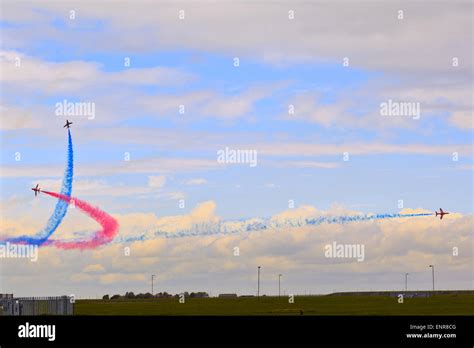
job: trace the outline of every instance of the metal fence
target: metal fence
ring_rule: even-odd
[[[61,296],[59,297],[25,297],[4,299],[0,298],[0,315],[14,316],[31,315],[74,315],[74,303],[69,296]]]

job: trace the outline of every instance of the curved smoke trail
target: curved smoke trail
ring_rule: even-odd
[[[68,203],[63,200],[59,199],[58,200],[53,213],[49,219],[44,229],[36,234],[35,236],[22,236],[9,239],[3,242],[8,241],[12,243],[23,243],[36,245],[40,245],[47,241],[47,240],[56,230],[66,215],[68,207]],[[60,193],[65,196],[71,196],[73,179],[73,148],[70,130],[68,128],[68,150],[67,165],[64,174]]]
[[[59,199],[67,205],[72,204],[79,209],[84,212],[102,226],[102,230],[96,232],[94,236],[89,240],[78,240],[68,241],[52,240],[50,239],[43,244],[45,245],[52,245],[62,249],[78,249],[82,250],[87,249],[92,249],[104,244],[109,243],[117,235],[119,225],[117,221],[111,216],[102,210],[76,198],[65,195],[47,191],[41,191],[48,195]]]
[[[356,222],[377,220],[429,216],[434,215],[431,213],[418,213],[416,214],[383,214],[344,216],[324,216],[313,218],[277,220],[273,219],[254,219],[243,221],[222,221],[214,223],[204,223],[194,225],[191,229],[174,232],[156,231],[153,236],[143,235],[121,238],[116,241],[123,242],[144,241],[155,237],[174,238],[179,238],[199,236],[220,235],[226,235],[240,233],[248,233],[272,229],[290,227],[315,226],[323,224],[344,224],[352,222]]]

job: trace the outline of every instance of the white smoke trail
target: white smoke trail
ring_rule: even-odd
[[[222,221],[216,222],[195,224],[189,229],[173,232],[162,231],[158,230],[152,235],[139,235],[132,237],[120,238],[116,238],[115,241],[120,242],[125,242],[142,241],[161,237],[166,238],[178,238],[217,235],[227,235],[241,233],[249,233],[273,229],[289,227],[314,226],[324,224],[344,224],[352,222],[368,221],[390,219],[429,216],[434,215],[431,213],[419,213],[415,214],[371,214],[348,216],[323,216],[315,218],[307,218],[278,220],[272,219],[252,219],[241,221]]]

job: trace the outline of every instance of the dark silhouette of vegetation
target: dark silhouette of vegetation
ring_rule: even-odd
[[[179,298],[183,293],[185,298],[208,298],[209,296],[207,292],[193,292],[189,293],[188,291],[181,293],[173,295],[166,292],[160,292],[153,295],[149,292],[145,293],[139,293],[135,295],[132,291],[126,292],[123,296],[116,294],[110,297],[108,294],[102,297],[103,300],[132,299],[140,299],[163,298]]]

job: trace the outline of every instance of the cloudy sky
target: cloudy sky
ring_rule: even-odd
[[[295,294],[404,288],[404,273],[410,273],[409,288],[428,289],[432,286],[429,264],[436,264],[438,289],[473,289],[473,129],[472,2],[448,0],[431,2],[388,2],[382,6],[372,1],[298,2],[273,1],[247,2],[184,1],[180,3],[139,1],[2,1],[1,8],[0,235],[34,234],[43,228],[56,203],[50,196],[33,197],[29,188],[38,182],[44,189],[59,190],[66,159],[67,135],[62,127],[67,117],[72,123],[75,163],[73,194],[112,214],[120,223],[119,237],[126,238],[166,230],[173,233],[211,222],[260,218],[303,218],[324,215],[412,212],[432,212],[440,207],[453,212],[441,221],[431,217],[298,227],[282,227],[259,232],[170,239],[156,238],[130,243],[115,242],[93,251],[66,251],[48,247],[40,248],[39,261],[0,259],[0,291],[24,295],[59,295],[94,296],[129,291],[150,291],[150,274],[156,274],[155,289],[171,292],[192,291],[256,293],[256,266],[262,266],[262,293],[277,293],[278,273],[283,273],[282,291]],[[65,239],[93,234],[98,225],[72,208],[54,236]],[[325,258],[324,246],[333,242],[365,245],[365,261]],[[218,162],[216,153],[224,148],[257,151],[257,166]],[[56,116],[56,104],[65,101],[95,103],[95,116]],[[382,115],[381,104],[389,102],[414,103],[420,107],[419,115]]]

